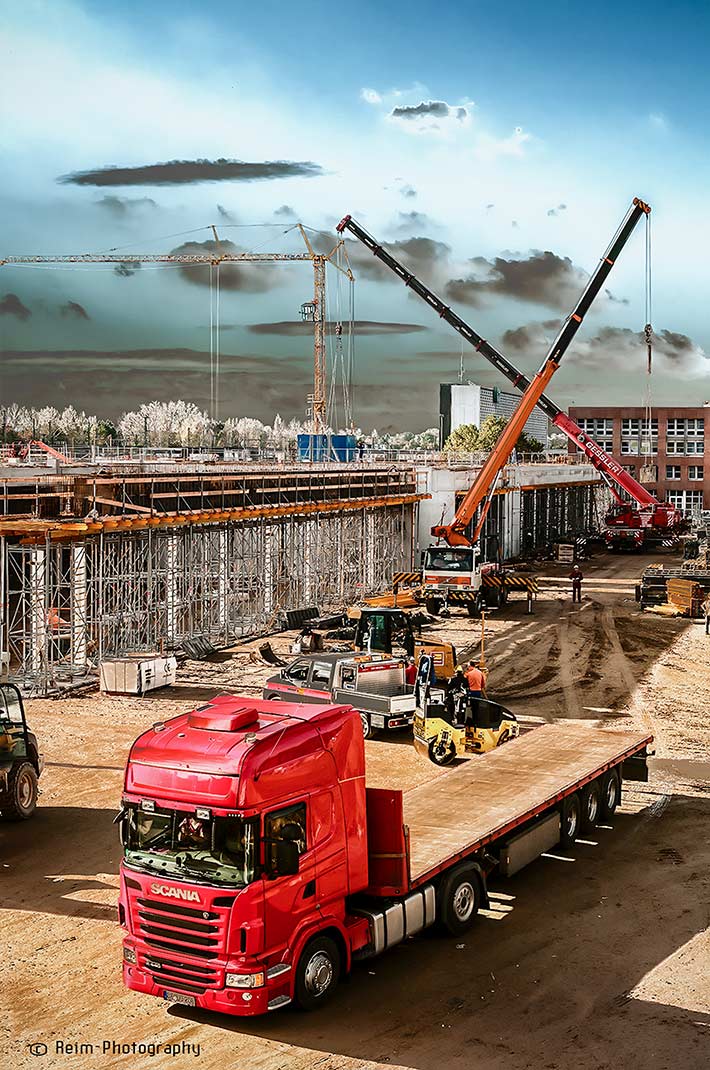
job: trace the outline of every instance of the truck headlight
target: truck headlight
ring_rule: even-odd
[[[132,964],[136,964],[137,960],[136,952],[134,948],[124,945],[123,950],[123,958],[126,963]]]
[[[264,972],[247,974],[226,973],[225,978],[225,983],[227,987],[236,988],[253,988],[262,987],[265,982],[265,976]]]

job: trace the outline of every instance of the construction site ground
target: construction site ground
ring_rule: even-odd
[[[509,880],[491,880],[491,907],[459,941],[426,933],[357,968],[327,1007],[310,1016],[291,1009],[248,1021],[175,1008],[123,988],[120,975],[121,937],[115,910],[120,849],[113,819],[119,805],[124,764],[131,741],[146,727],[226,690],[256,695],[272,671],[257,655],[258,642],[236,647],[211,661],[183,663],[178,687],[139,698],[88,696],[28,702],[29,717],[47,758],[38,813],[30,823],[0,825],[0,880],[3,954],[0,958],[0,1050],[12,1067],[204,1067],[210,1070],[350,1070],[380,1067],[564,1070],[568,1068],[705,1068],[710,1061],[710,643],[701,624],[640,613],[633,590],[642,569],[656,557],[600,555],[582,565],[585,577],[582,605],[572,605],[567,566],[547,563],[538,570],[541,590],[531,617],[520,594],[486,619],[485,648],[490,695],[524,716],[586,718],[652,729],[658,743],[649,785],[629,786],[612,828],[603,827],[568,853],[545,856]],[[408,788],[447,773],[415,754],[409,735],[367,742],[368,783]],[[461,657],[479,658],[481,623],[456,612],[431,633],[455,641]],[[286,656],[294,634],[281,633],[270,640],[275,651]],[[158,1045],[177,1045],[179,1054],[151,1053]]]

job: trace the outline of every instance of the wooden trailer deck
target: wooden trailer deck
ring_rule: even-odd
[[[574,789],[593,779],[607,768],[642,750],[654,737],[637,731],[598,729],[584,723],[557,723],[532,729],[495,751],[465,761],[428,783],[403,794],[403,820],[409,831],[410,879],[412,886],[432,875],[443,865],[523,823]]]

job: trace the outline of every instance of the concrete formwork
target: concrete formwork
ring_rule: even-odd
[[[102,659],[138,652],[177,649],[185,639],[202,635],[218,647],[269,630],[281,612],[307,605],[339,606],[386,587],[394,571],[412,568],[413,500],[399,505],[374,505],[342,511],[315,512],[241,521],[105,532],[56,542],[48,530],[42,542],[28,545],[26,540],[0,535],[0,649],[10,650],[12,676],[29,693],[41,694],[90,678]]]

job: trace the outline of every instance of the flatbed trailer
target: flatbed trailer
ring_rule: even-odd
[[[612,768],[618,766],[651,743],[652,737],[645,733],[591,728],[586,723],[572,724],[548,724],[532,730],[482,758],[465,762],[433,781],[405,793],[403,797],[403,821],[408,830],[410,877],[411,887],[431,879],[458,859],[500,843]]]
[[[646,757],[652,738],[648,733],[569,722],[534,727],[499,749],[466,762],[407,792],[366,786],[365,750],[359,714],[350,706],[303,705],[224,695],[192,712],[154,726],[134,743],[127,766],[121,820],[123,848],[119,915],[124,926],[124,978],[128,987],[175,1002],[236,1015],[257,1015],[296,1002],[310,1010],[324,1002],[355,960],[369,958],[436,923],[453,936],[469,930],[480,906],[488,906],[487,877],[496,870],[509,876],[556,844],[567,849],[582,830],[609,819],[621,799],[621,778],[647,780]]]

